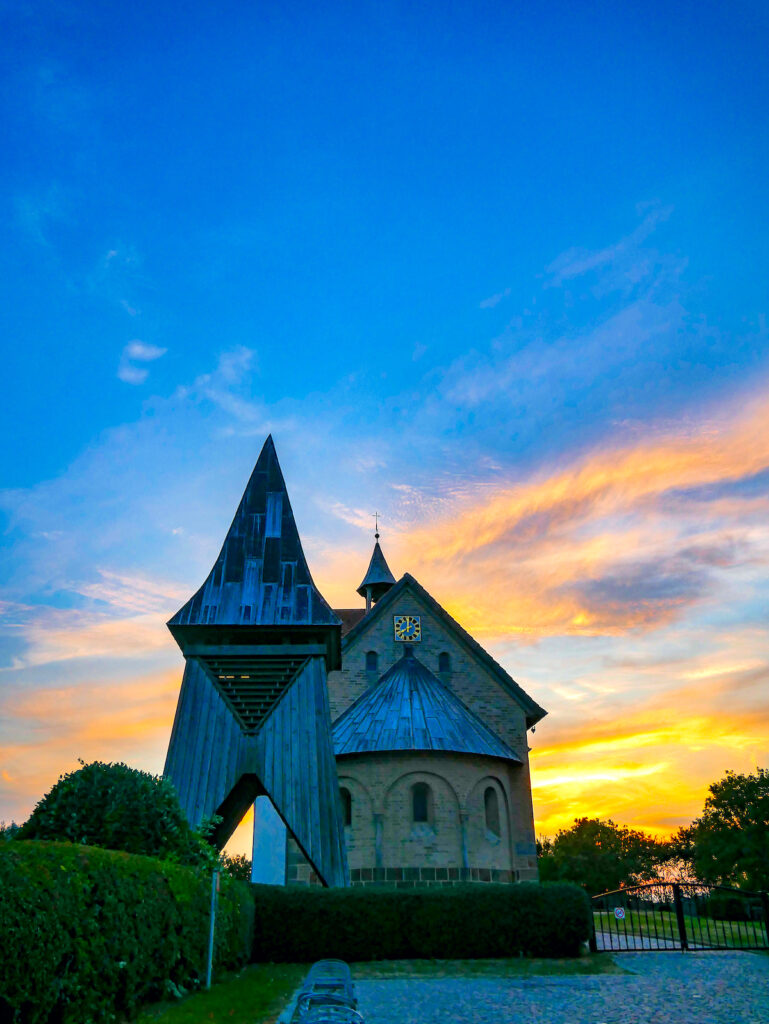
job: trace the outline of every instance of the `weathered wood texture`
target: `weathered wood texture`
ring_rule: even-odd
[[[297,676],[254,737],[245,734],[202,668],[194,662],[187,663],[164,774],[173,781],[188,819],[195,825],[215,813],[224,817],[213,838],[221,849],[247,809],[258,795],[267,795],[321,879],[330,885],[347,885],[347,868],[335,761],[331,743],[324,659],[318,656],[307,659]]]
[[[285,625],[339,626],[339,620],[315,586],[304,555],[272,438],[268,437],[258,459],[220,552],[204,584],[167,624],[174,635],[176,626],[207,625],[276,626]]]
[[[324,884],[349,884],[328,702],[327,669],[339,665],[341,623],[314,585],[307,567],[272,439],[267,438],[217,560],[205,584],[168,623],[187,661],[164,773],[174,782],[189,820],[196,825],[214,813],[223,818],[212,837],[221,849],[257,795],[267,795]]]

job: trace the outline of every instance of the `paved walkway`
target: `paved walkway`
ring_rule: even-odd
[[[597,950],[603,952],[610,952],[618,950],[658,950],[669,949],[680,950],[680,939],[676,940],[648,935],[639,936],[617,932],[596,932]]]
[[[400,980],[355,980],[356,993],[366,1024],[769,1024],[769,955],[727,951],[704,953],[622,953],[615,961],[632,975],[546,976],[522,979],[502,978],[428,978]]]

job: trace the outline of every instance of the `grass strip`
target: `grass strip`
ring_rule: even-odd
[[[309,970],[308,965],[282,964],[254,964],[213,984],[210,990],[205,990],[189,995],[174,1003],[159,1003],[145,1010],[136,1020],[136,1024],[271,1024],[285,1007],[291,995]]]
[[[404,960],[355,963],[351,965],[353,981],[368,979],[388,979],[416,977],[503,977],[570,976],[602,974],[622,974],[627,973],[613,961],[611,954],[597,953],[576,958],[562,959],[526,958],[461,960]]]

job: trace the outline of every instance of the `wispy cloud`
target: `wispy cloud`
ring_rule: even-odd
[[[37,690],[4,689],[0,704],[0,763],[4,767],[0,779],[0,819],[24,821],[34,804],[56,781],[60,774],[78,768],[77,760],[124,760],[156,772],[162,771],[165,745],[172,721],[179,684],[179,671],[174,669],[150,675],[137,674],[118,680],[81,681],[66,687],[48,687]]]
[[[6,673],[76,659],[131,659],[137,662],[156,652],[173,652],[173,645],[164,626],[171,602],[159,611],[119,615],[109,611],[97,612],[90,608],[67,609],[15,604],[7,601],[0,609],[0,620],[6,635],[11,635],[18,641],[19,653],[14,654],[10,664],[0,671]]]
[[[147,379],[149,371],[145,367],[134,365],[138,363],[146,363],[154,361],[166,354],[167,349],[163,348],[135,339],[127,344],[122,352],[117,374],[119,379],[127,383],[135,385],[141,384]]]
[[[558,722],[546,719],[537,733],[538,740],[531,755],[534,797],[539,832],[551,834],[588,808],[591,815],[613,818],[653,832],[670,833],[678,824],[691,820],[701,809],[708,783],[729,767],[739,771],[751,770],[769,756],[769,710],[762,695],[769,679],[769,663],[752,670],[742,693],[733,690],[727,676],[691,691],[674,676],[664,676],[658,693],[619,712],[616,700],[594,704],[587,714],[585,707]]]
[[[611,268],[613,276],[619,272],[627,275],[627,283],[633,285],[638,283],[639,273],[638,255],[640,247],[661,223],[667,220],[673,212],[671,207],[665,207],[654,204],[638,226],[625,237],[600,250],[593,250],[574,248],[562,254],[546,268],[550,284],[554,286],[595,271]]]
[[[71,215],[69,199],[65,191],[59,183],[55,182],[42,191],[16,196],[15,207],[17,221],[27,237],[38,245],[46,249],[51,247],[50,233],[52,225],[69,220]]]
[[[383,544],[394,573],[411,572],[552,712],[536,730],[533,767],[537,821],[548,832],[581,813],[601,814],[651,829],[671,828],[698,811],[706,785],[721,767],[747,767],[764,752],[766,632],[761,613],[769,554],[769,390],[754,371],[751,392],[724,384],[704,402],[686,379],[658,413],[657,368],[687,364],[678,347],[694,323],[681,289],[682,261],[652,252],[647,241],[667,214],[653,209],[634,232],[595,253],[575,249],[553,262],[535,303],[497,337],[441,367],[431,342],[429,365],[419,360],[405,390],[373,398],[365,373],[351,374],[300,399],[269,399],[254,350],[241,346],[220,354],[209,371],[145,402],[140,420],[107,430],[55,479],[0,496],[13,545],[7,565],[3,679],[14,754],[0,763],[14,781],[10,806],[27,810],[44,785],[81,756],[104,756],[98,731],[115,742],[107,752],[146,767],[162,765],[182,664],[163,623],[207,574],[265,434],[274,432],[311,570],[323,594],[337,607],[350,607],[371,554],[373,510],[383,512]],[[62,730],[48,752],[45,720],[21,696],[60,691]],[[140,383],[162,351],[137,339],[123,353],[130,383]],[[127,680],[147,680],[151,669],[164,696],[158,702]],[[584,317],[563,312],[586,294]],[[32,753],[42,748],[48,777],[35,768]],[[619,396],[614,404],[595,405],[595,391]],[[116,246],[104,272],[112,275],[123,249]]]
[[[707,594],[717,574],[769,560],[769,530],[766,526],[769,496],[766,492],[727,498],[694,492],[715,485],[735,485],[769,468],[769,403],[763,391],[729,419],[705,420],[678,431],[650,432],[646,439],[629,444],[607,444],[561,468],[515,484],[487,486],[420,526],[417,521],[397,539],[398,558],[430,579],[439,579],[463,621],[488,635],[515,632],[532,637],[554,633],[604,634],[667,623],[683,608]]]
[[[483,309],[494,308],[504,299],[508,297],[511,293],[511,288],[507,287],[502,291],[491,296],[483,300],[479,303],[479,308]]]

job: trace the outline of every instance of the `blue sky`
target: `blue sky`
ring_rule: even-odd
[[[769,14],[763,4],[608,5],[394,4],[133,5],[121,11],[90,3],[0,4],[2,50],[0,203],[3,369],[1,487],[0,817],[23,817],[44,789],[79,756],[119,759],[160,770],[182,666],[163,622],[206,576],[267,431],[273,432],[314,576],[332,602],[350,606],[371,545],[369,512],[381,510],[385,550],[396,574],[410,570],[481,639],[552,714],[541,727],[539,822],[551,830],[578,809],[661,829],[696,812],[707,784],[727,767],[747,768],[767,754],[767,562],[769,339],[767,335],[769,110]],[[634,725],[620,754],[606,746],[618,720]],[[664,810],[662,778],[680,778],[680,801]],[[587,782],[590,735],[607,765]],[[732,723],[714,748],[705,742],[714,721]],[[60,723],[55,744],[45,715],[53,706]],[[660,721],[690,724],[660,739]]]

